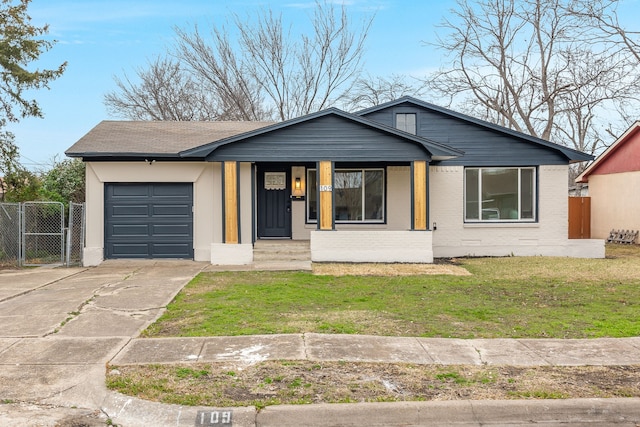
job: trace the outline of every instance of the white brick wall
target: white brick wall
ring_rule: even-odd
[[[216,265],[242,265],[251,264],[253,261],[253,244],[235,244],[213,243],[211,245],[211,264]]]
[[[541,166],[538,170],[538,223],[483,224],[473,223],[464,224],[463,175],[464,170],[463,166],[439,167],[430,167],[430,184],[431,222],[437,224],[437,230],[433,232],[434,257],[479,256],[532,256],[537,255],[597,258],[604,257],[604,241],[577,241],[568,239],[568,221],[567,166]]]
[[[317,262],[382,262],[429,263],[433,262],[432,235],[431,231],[414,231],[366,230],[359,231],[353,230],[344,230],[328,231],[312,230],[310,243],[311,247],[312,261]]]

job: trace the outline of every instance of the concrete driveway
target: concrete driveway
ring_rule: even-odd
[[[40,405],[69,406],[69,401],[82,408],[99,408],[107,391],[104,384],[104,367],[132,338],[154,321],[173,298],[207,264],[188,261],[108,261],[95,268],[43,268],[14,271],[0,271],[0,402],[31,402]],[[10,411],[0,409],[0,425],[12,425]],[[23,425],[24,420],[18,419],[15,425]]]
[[[133,337],[156,318],[182,287],[208,264],[187,261],[108,261],[97,267],[84,269],[78,268],[66,268],[11,271],[0,271],[0,337],[5,338],[31,338],[51,336],[64,337]]]

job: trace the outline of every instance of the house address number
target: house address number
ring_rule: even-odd
[[[331,192],[332,190],[332,185],[320,185],[319,188],[320,191],[323,192]]]
[[[196,427],[232,427],[232,411],[220,411],[214,410],[212,411],[198,411],[197,414],[195,424]]]

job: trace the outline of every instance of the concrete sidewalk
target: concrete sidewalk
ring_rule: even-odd
[[[231,361],[250,364],[265,360],[298,360],[321,361],[374,362],[453,365],[571,366],[590,365],[640,365],[640,338],[567,340],[555,339],[452,339],[347,335],[307,334],[241,336],[227,337],[132,339],[111,362],[111,364],[160,364]]]
[[[640,338],[579,340],[526,339],[472,340],[305,334],[194,338],[138,339],[139,332],[154,321],[185,284],[207,265],[199,263],[180,261],[113,261],[88,269],[41,269],[0,272],[0,426],[85,426],[104,425],[107,419],[123,427],[157,425],[191,426],[224,425],[235,426],[355,426],[518,425],[536,422],[548,425],[640,425],[640,399],[609,399],[419,402],[275,406],[258,411],[254,408],[207,408],[157,404],[107,391],[104,383],[106,364],[184,363],[228,361],[247,363],[273,359],[360,362],[403,362],[422,364],[517,365],[521,366],[562,365],[640,365]]]

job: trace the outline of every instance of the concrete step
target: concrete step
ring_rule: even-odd
[[[312,264],[310,260],[287,260],[285,261],[254,261],[253,269],[257,270],[266,271],[311,271],[311,264]]]
[[[310,261],[311,257],[309,241],[275,240],[260,240],[254,243],[254,263],[261,262],[274,262],[283,263],[289,261]]]

